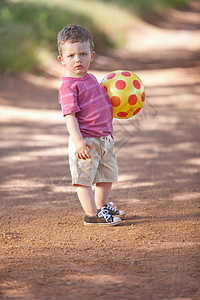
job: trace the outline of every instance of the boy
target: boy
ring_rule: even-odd
[[[85,212],[84,225],[102,225],[107,226],[120,224],[121,220],[118,216],[124,216],[125,212],[116,209],[107,203],[110,191],[112,186],[112,182],[117,181],[117,164],[113,148],[114,144],[112,136],[112,126],[113,112],[112,105],[104,88],[100,85],[92,74],[87,73],[89,67],[95,56],[93,39],[90,32],[85,28],[79,25],[69,25],[58,33],[58,46],[59,54],[58,59],[62,65],[66,67],[66,77],[62,77],[62,84],[59,91],[59,100],[66,123],[69,134],[69,161],[72,178],[72,184],[76,187],[79,200]],[[92,184],[96,184],[94,196],[92,189]]]

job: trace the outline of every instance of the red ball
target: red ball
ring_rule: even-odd
[[[110,73],[103,78],[101,84],[105,89],[112,103],[113,107],[113,114],[114,118],[123,119],[132,117],[138,113],[142,108],[144,104],[145,98],[145,91],[144,86],[140,78],[134,73],[129,71],[118,70]]]

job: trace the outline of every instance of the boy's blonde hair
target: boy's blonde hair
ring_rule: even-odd
[[[84,27],[80,25],[73,25],[69,24],[68,26],[64,28],[59,32],[57,37],[58,45],[58,50],[60,55],[62,55],[62,45],[67,41],[71,43],[80,42],[85,42],[89,41],[90,45],[90,49],[92,53],[94,50],[94,44],[92,36],[89,30],[88,30]]]

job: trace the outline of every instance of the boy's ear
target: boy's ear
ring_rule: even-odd
[[[63,60],[62,55],[58,55],[57,59],[58,59],[61,64],[64,64]]]
[[[95,51],[93,51],[91,55],[91,63],[94,59],[95,55]]]

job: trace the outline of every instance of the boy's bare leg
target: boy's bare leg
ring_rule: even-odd
[[[76,185],[78,197],[81,204],[83,208],[83,209],[87,215],[91,216],[95,216],[97,213],[97,209],[94,198],[93,192],[91,187],[89,186]]]
[[[108,201],[108,198],[111,190],[112,184],[112,182],[101,182],[103,183],[98,183],[96,184],[95,193],[95,201],[97,209],[101,209]]]

